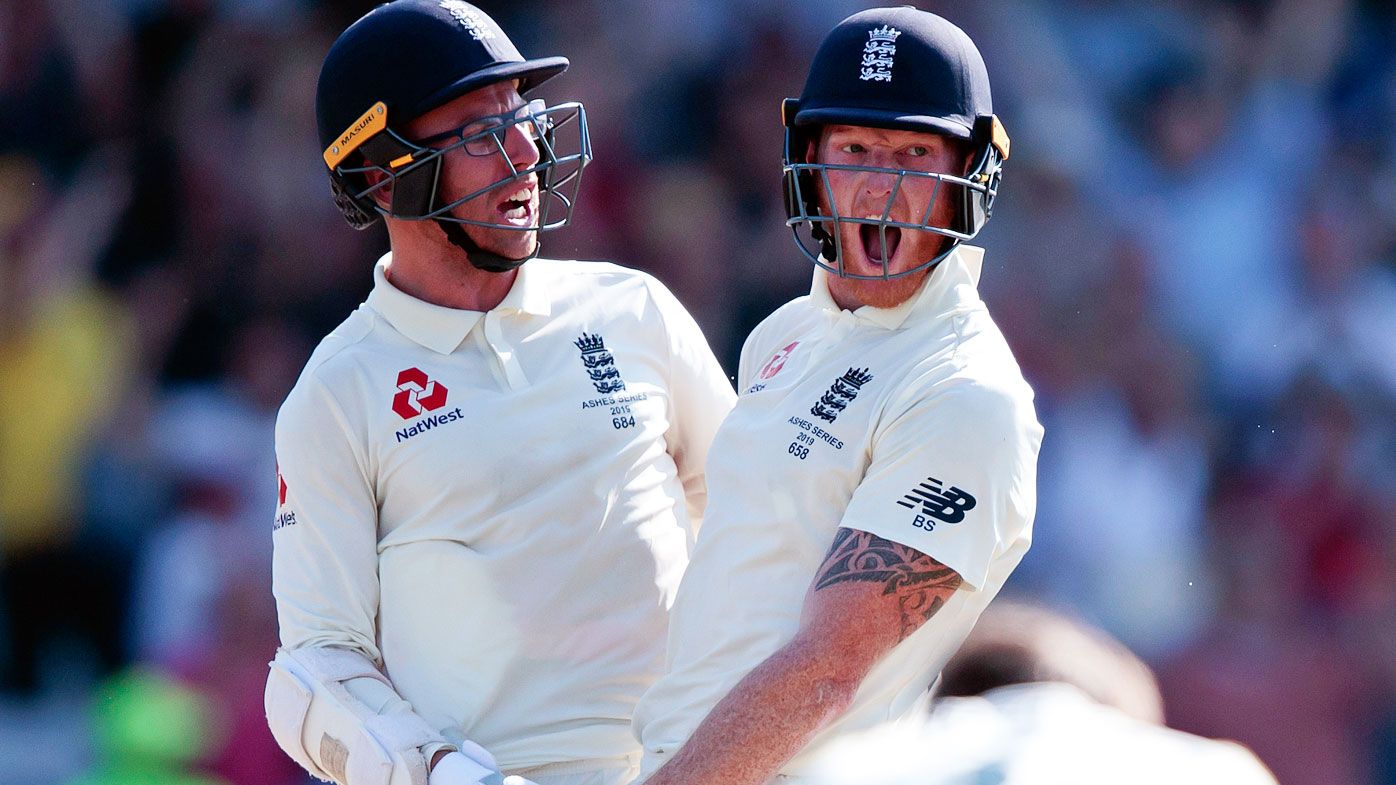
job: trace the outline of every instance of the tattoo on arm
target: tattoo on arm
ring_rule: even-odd
[[[882,585],[884,596],[896,596],[901,613],[901,640],[908,636],[934,615],[961,584],[960,575],[931,557],[915,549],[856,529],[840,528],[815,580],[815,591],[843,582],[868,582]]]

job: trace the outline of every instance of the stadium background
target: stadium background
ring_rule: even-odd
[[[1250,744],[1287,785],[1396,784],[1396,155],[1396,14],[1389,2],[1342,0],[926,0],[980,42],[1014,146],[996,216],[980,239],[989,250],[981,289],[1036,389],[1046,431],[1034,547],[1007,591],[1063,604],[1121,637],[1159,670],[1172,725]],[[315,140],[312,100],[317,67],[335,33],[373,4],[275,0],[46,0],[0,4],[0,763],[0,783],[53,783],[130,766],[134,749],[167,760],[168,783],[187,767],[242,785],[300,782],[263,727],[260,687],[276,638],[268,569],[275,490],[271,438],[276,409],[314,343],[365,296],[384,234],[351,232],[332,207]],[[527,54],[567,54],[575,65],[543,94],[586,102],[596,150],[574,226],[545,238],[547,255],[614,260],[653,271],[691,308],[730,371],[745,332],[779,303],[806,290],[811,270],[790,245],[779,204],[779,98],[797,92],[816,42],[836,20],[867,3],[842,0],[558,0],[484,3]]]

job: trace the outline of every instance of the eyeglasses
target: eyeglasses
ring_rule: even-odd
[[[390,207],[374,206],[381,213],[405,220],[435,220],[517,231],[547,231],[568,225],[579,192],[582,170],[593,159],[584,106],[576,101],[550,105],[537,99],[506,113],[473,119],[461,127],[413,142],[387,127],[366,143],[378,146],[372,151],[365,146],[362,166],[337,165],[332,171],[340,177],[363,176],[372,171],[384,176],[371,183],[359,179],[345,196],[361,200],[396,182]],[[451,214],[456,207],[528,176],[535,176],[543,199],[537,226],[522,226],[464,219]],[[468,153],[475,156],[499,156],[507,170],[498,179],[446,203],[438,189],[442,156],[469,143],[472,148]],[[538,158],[524,161],[512,160],[503,143],[511,127],[518,126],[537,148]],[[562,217],[549,219],[549,205],[554,203],[564,211]],[[446,140],[443,146],[425,145]]]
[[[473,119],[460,127],[432,135],[414,142],[422,147],[439,147],[440,143],[447,140],[453,140],[442,149],[448,150],[460,147],[469,155],[479,157],[494,155],[505,151],[505,137],[511,127],[519,127],[530,141],[537,142],[548,131],[550,124],[546,102],[540,99],[533,99],[513,110],[498,114]]]

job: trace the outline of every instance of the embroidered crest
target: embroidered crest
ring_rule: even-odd
[[[493,29],[485,23],[476,9],[461,0],[440,0],[439,7],[449,12],[471,35],[475,40],[480,41],[494,38],[495,34]]]
[[[606,349],[603,338],[598,334],[590,335],[584,332],[574,343],[581,352],[581,359],[590,379],[599,394],[609,394],[624,390],[626,387],[615,364],[612,354]]]
[[[878,81],[891,82],[893,61],[896,51],[895,42],[902,32],[887,25],[869,31],[869,39],[863,51],[860,70],[860,79],[866,81]]]
[[[810,410],[813,415],[828,422],[834,422],[837,417],[856,397],[861,388],[874,378],[866,369],[850,368],[844,375],[834,381],[829,389]]]

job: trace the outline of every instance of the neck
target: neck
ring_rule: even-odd
[[[464,251],[446,241],[442,234],[436,242],[419,234],[393,233],[390,228],[391,261],[385,272],[393,286],[412,297],[439,306],[463,310],[488,311],[498,306],[513,286],[519,270],[500,273],[492,273],[473,267]]]

